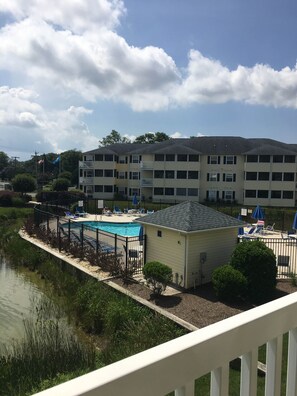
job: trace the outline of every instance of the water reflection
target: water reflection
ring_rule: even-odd
[[[12,265],[5,258],[0,256],[0,344],[10,345],[13,339],[18,339],[22,338],[24,331],[23,320],[35,316],[31,309],[33,301],[39,301],[43,293],[22,273],[15,270]]]

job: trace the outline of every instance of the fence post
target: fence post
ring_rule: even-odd
[[[83,260],[83,256],[84,240],[84,226],[82,222],[81,227],[80,233],[81,243],[81,257]]]
[[[70,238],[71,227],[71,223],[69,218],[68,223],[68,244],[70,244],[71,236]]]
[[[117,254],[117,234],[115,234],[114,239],[114,244],[115,254],[114,259],[116,264]]]
[[[126,271],[126,275],[128,272],[128,237],[126,237],[126,247],[125,252],[126,258],[125,256]]]
[[[96,228],[96,255],[98,255],[99,249],[99,230],[100,229]]]

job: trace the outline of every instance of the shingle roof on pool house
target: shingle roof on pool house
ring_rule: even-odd
[[[246,223],[242,221],[223,213],[217,211],[204,205],[195,202],[187,201],[164,209],[137,219],[136,221],[142,224],[148,224],[171,229],[174,230],[186,232],[193,232],[225,228],[237,228],[242,226]]]

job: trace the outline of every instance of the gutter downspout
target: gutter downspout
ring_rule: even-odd
[[[184,288],[187,288],[187,281],[188,263],[188,238],[187,234],[184,234],[184,268]]]

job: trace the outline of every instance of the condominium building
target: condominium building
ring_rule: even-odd
[[[98,199],[106,199],[121,198],[131,199],[135,195],[141,200],[157,202],[180,202],[186,200],[194,200],[202,203],[206,201],[215,201],[236,202],[243,205],[255,205],[289,207],[295,207],[297,199],[297,144],[288,144],[270,139],[256,138],[247,139],[239,137],[199,137],[184,139],[175,139],[153,144],[115,144],[99,148],[83,153],[83,160],[79,164],[79,187],[87,196]]]

